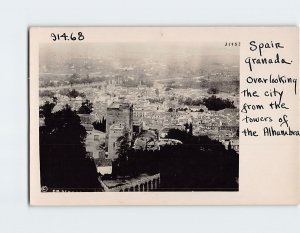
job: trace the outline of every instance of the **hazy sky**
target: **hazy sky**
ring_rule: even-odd
[[[40,44],[40,61],[42,65],[52,61],[62,62],[67,59],[76,58],[109,59],[109,60],[114,59],[128,61],[142,60],[146,59],[158,62],[167,63],[170,61],[174,62],[189,62],[193,63],[204,62],[213,62],[233,64],[239,64],[239,47],[225,47],[223,43],[181,43],[175,42],[177,43],[86,43],[78,44],[80,43],[60,44]]]

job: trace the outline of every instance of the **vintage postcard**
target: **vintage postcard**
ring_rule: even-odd
[[[102,27],[34,27],[29,29],[30,155],[30,204],[35,205],[174,205],[297,204],[299,200],[299,102],[298,86],[299,64],[299,29],[295,27]]]

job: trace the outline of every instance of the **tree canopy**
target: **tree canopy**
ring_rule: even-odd
[[[104,132],[106,132],[106,120],[103,116],[102,120],[98,121],[94,121],[93,124],[94,128],[97,130]]]
[[[50,98],[54,97],[55,93],[53,91],[47,90],[43,90],[45,91],[40,91],[39,94],[40,97],[50,97]]]
[[[218,88],[214,87],[210,87],[207,91],[208,94],[218,94],[219,92]]]
[[[156,191],[238,191],[238,185],[237,180],[239,176],[239,156],[234,150],[230,149],[226,150],[224,146],[218,141],[212,140],[206,136],[194,136],[188,132],[175,129],[169,131],[167,138],[181,140],[184,144],[176,145],[169,145],[163,146],[158,150],[153,151],[141,150],[135,150],[124,146],[122,150],[122,155],[119,161],[113,163],[113,176],[128,176],[133,177],[145,173],[150,175],[160,173],[160,188]],[[188,130],[192,125],[188,124],[187,126]]]
[[[89,100],[85,100],[82,104],[78,110],[78,113],[81,114],[91,114],[89,113],[93,112],[93,105]]]
[[[212,97],[205,98],[203,99],[203,103],[208,109],[209,110],[214,110],[216,111],[221,110],[227,108],[235,108],[233,101],[228,100],[230,99],[225,99],[219,98],[214,95],[210,96]]]
[[[40,114],[44,119],[44,125],[40,127],[40,161],[41,183],[42,186],[46,186],[50,189],[70,190],[77,191],[100,191],[100,186],[98,181],[98,177],[94,161],[87,157],[84,143],[86,135],[86,130],[80,123],[80,119],[76,112],[74,111],[67,104],[62,110],[55,112],[51,112],[56,103],[46,102],[40,109]]]
[[[237,108],[234,106],[234,102],[229,100],[227,97],[227,99],[223,99],[215,96],[216,95],[212,95],[212,96],[206,98],[200,99],[202,98],[193,99],[189,97],[185,98],[180,97],[178,101],[179,101],[179,104],[189,105],[190,106],[192,105],[197,106],[204,105],[206,106],[208,110],[212,110],[217,111],[227,108]]]

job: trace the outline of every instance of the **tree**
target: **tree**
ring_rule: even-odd
[[[63,190],[88,191],[99,191],[100,187],[97,173],[94,161],[86,156],[85,143],[86,132],[85,128],[81,125],[79,116],[67,105],[61,110],[53,113],[52,110],[56,103],[45,103],[45,105],[40,107],[40,114],[44,119],[44,125],[40,127],[40,163],[41,185],[48,187],[48,190],[58,189]]]
[[[52,113],[52,111],[56,104],[52,102],[47,101],[43,104],[45,105],[40,106],[39,113],[40,117],[45,117],[45,118],[49,117]]]
[[[177,129],[170,129],[167,134],[166,137],[166,138],[175,139],[180,141],[184,143],[188,143],[190,140],[189,141],[189,136],[187,132],[188,131],[184,131]],[[187,123],[185,124],[186,130],[187,130],[189,126],[189,124]]]
[[[79,96],[81,94],[79,92],[74,89],[73,89],[67,93],[67,96],[71,98],[75,98]]]
[[[43,87],[54,87],[56,84],[52,81],[43,81],[45,82],[41,82],[40,86]]]
[[[170,129],[169,134],[170,138],[181,140],[184,144],[176,145],[169,145],[161,146],[159,150],[152,151],[127,149],[121,153],[127,156],[119,156],[120,159],[126,158],[123,162],[118,164],[113,170],[115,176],[128,176],[133,177],[145,173],[150,175],[160,173],[160,187],[157,191],[238,191],[238,184],[236,181],[239,175],[239,156],[235,151],[230,149],[226,150],[224,146],[220,142],[210,139],[206,136],[197,136],[191,135],[187,132],[176,129]]]
[[[93,110],[93,105],[89,100],[85,100],[87,101],[84,101],[79,109],[78,108],[78,113],[81,114],[90,114]]]
[[[211,110],[218,111],[227,108],[235,108],[235,107],[232,100],[231,102],[229,99],[224,99],[218,98],[214,95],[212,95],[212,96],[208,98],[204,98],[203,100],[203,104],[209,109],[207,110]]]
[[[74,89],[71,90],[67,89],[63,89],[59,91],[59,94],[64,95],[70,98],[71,100],[71,98],[75,98],[79,96],[83,98],[85,97],[85,94],[83,93],[81,93],[77,91]]]
[[[131,152],[131,143],[129,139],[129,134],[127,131],[123,136],[119,137],[116,142],[118,145],[117,152],[118,157],[113,163],[113,174],[116,175],[128,175],[129,172],[129,168],[128,157]]]
[[[185,130],[187,131],[189,127],[189,124],[187,122],[183,125],[185,126]]]
[[[127,132],[125,132],[125,134],[117,139],[117,144],[118,142],[119,146],[117,150],[118,158],[120,158],[122,160],[127,160],[127,154],[130,148],[130,145],[131,143],[129,139],[129,133]]]
[[[159,158],[161,183],[161,191],[213,191],[223,191],[227,190],[234,191],[238,191],[238,184],[236,181],[239,176],[239,157],[237,153],[230,148],[227,151],[224,146],[219,142],[215,140],[212,140],[206,136],[196,136],[177,129],[171,129],[166,137],[179,140],[183,142],[183,144],[174,146],[165,146],[161,148],[156,157]]]
[[[193,135],[193,126],[191,122],[189,125],[189,135]]]
[[[52,99],[53,103],[56,105],[58,100],[59,99],[55,96],[53,96]]]
[[[45,91],[40,91],[39,95],[41,96],[39,97],[50,97],[50,98],[54,97],[55,93],[49,90],[43,90]]]
[[[166,134],[166,138],[175,139],[180,141],[184,144],[204,144],[208,142],[210,143],[219,144],[219,142],[218,141],[214,141],[209,139],[208,136],[196,136],[192,134],[192,132],[190,134],[190,130],[192,131],[192,124],[188,124],[188,123],[185,125],[186,129],[186,130],[175,129],[171,129],[169,130],[167,136]],[[186,131],[189,130],[189,132]]]
[[[193,98],[188,97],[186,98],[184,103],[187,105],[192,105],[193,100],[191,99]]]
[[[173,146],[168,146],[162,147],[160,151],[156,152],[159,160],[160,176],[161,180],[160,185],[161,191],[238,191],[238,184],[236,181],[239,176],[239,156],[235,151],[230,149],[226,150],[221,143],[217,144],[211,140],[208,139],[206,142],[198,141],[198,143],[186,145],[188,144]]]
[[[69,80],[70,85],[72,86],[72,85],[77,83],[78,82],[80,78],[79,74],[75,73],[73,74],[72,74]]]
[[[95,129],[103,132],[106,132],[106,120],[103,116],[102,120],[93,122],[93,125]]]
[[[217,88],[213,87],[212,87],[208,89],[207,93],[210,94],[218,94],[219,92],[219,90]]]

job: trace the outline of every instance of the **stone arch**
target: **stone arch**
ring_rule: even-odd
[[[147,192],[148,190],[148,185],[147,181],[144,185],[144,191]]]
[[[135,192],[139,192],[139,185],[136,185],[134,189]]]
[[[152,184],[151,180],[149,181],[148,182],[148,190],[151,191],[152,189]]]
[[[153,179],[153,185],[156,190],[158,188],[157,183],[157,179],[155,179],[157,178]]]
[[[157,187],[156,186],[156,179],[153,179],[152,182],[152,188],[154,191]]]
[[[140,184],[140,188],[139,186],[140,192],[142,192],[144,191],[144,184]]]
[[[127,187],[126,189],[125,187],[124,192],[128,192],[129,191]]]

